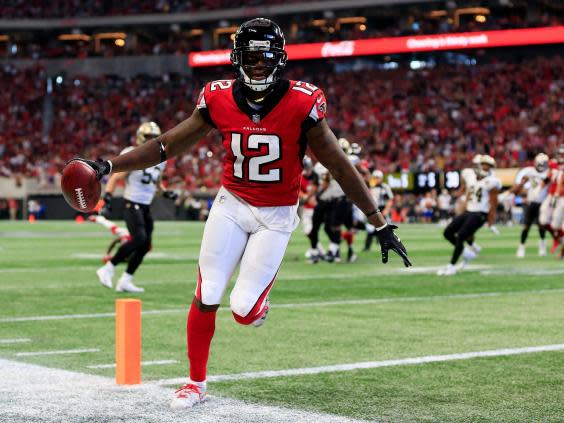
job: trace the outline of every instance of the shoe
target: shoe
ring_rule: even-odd
[[[126,277],[122,276],[119,280],[115,290],[118,292],[123,292],[142,293],[145,291],[144,288],[139,287],[135,285],[130,277]]]
[[[171,401],[170,405],[171,409],[176,410],[190,409],[199,404],[205,403],[206,399],[206,394],[205,390],[198,387],[197,385],[188,383],[184,385],[179,389],[175,393],[175,398]]]
[[[250,324],[255,327],[259,327],[263,325],[265,322],[268,316],[269,310],[269,304],[270,306],[269,298],[267,297],[262,315],[257,319],[253,322]]]
[[[451,264],[448,264],[446,268],[440,269],[438,270],[437,275],[442,276],[446,276],[455,275],[457,272],[457,270],[455,266]]]
[[[474,243],[468,247],[477,255],[479,255],[482,249],[483,248],[476,243]]]
[[[101,284],[107,288],[111,289],[113,285],[112,279],[113,277],[114,272],[107,267],[108,266],[103,266],[96,271],[96,273]]]
[[[320,253],[318,249],[311,249],[306,252],[306,254],[307,262],[311,264],[315,264],[319,262],[321,258],[320,255]]]
[[[473,251],[471,247],[465,247],[462,254],[463,258],[463,260],[467,262],[467,263],[473,260],[477,257],[477,254]]]
[[[324,257],[323,255],[323,260],[328,262],[331,263],[335,261],[335,257],[329,250],[329,253],[328,251]]]
[[[357,261],[358,258],[356,254],[354,253],[352,253],[352,254],[348,256],[347,260],[349,263],[353,263]]]
[[[516,256],[518,258],[524,258],[525,256],[525,245],[521,244],[520,244],[517,251]]]
[[[546,244],[544,240],[539,240],[538,251],[538,255],[542,257],[547,255]]]

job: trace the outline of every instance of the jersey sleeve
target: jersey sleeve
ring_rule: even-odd
[[[311,106],[308,115],[305,120],[302,126],[305,133],[310,129],[315,126],[321,121],[325,118],[327,110],[327,104],[324,93],[320,88],[314,94],[315,100]]]
[[[204,120],[207,123],[215,128],[216,126],[211,118],[208,104],[208,100],[210,100],[209,91],[210,93],[210,83],[207,83],[200,92],[197,103],[196,108],[198,109]]]

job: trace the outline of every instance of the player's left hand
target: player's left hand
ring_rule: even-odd
[[[496,235],[500,235],[500,232],[495,225],[491,225],[487,227],[490,229],[489,230],[494,234]]]
[[[163,192],[163,197],[171,200],[174,201],[178,198],[178,194],[176,192],[169,190]]]
[[[383,264],[388,262],[388,251],[391,250],[395,251],[402,259],[406,267],[413,266],[409,259],[407,255],[407,250],[396,235],[393,230],[398,228],[397,226],[388,224],[387,226],[380,230],[375,232],[375,233],[378,238],[381,248],[382,260]]]

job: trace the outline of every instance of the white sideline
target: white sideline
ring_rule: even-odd
[[[492,350],[442,355],[436,355],[399,359],[333,365],[327,366],[281,370],[263,371],[211,376],[206,379],[210,382],[214,382],[234,380],[267,378],[291,376],[311,375],[314,374],[327,373],[384,367],[421,364],[443,362],[457,360],[464,360],[476,358],[506,356],[532,353],[564,350],[564,344],[558,344],[554,345],[550,345]],[[173,379],[163,379],[150,382],[159,385],[169,385],[181,383],[187,378],[175,378]]]
[[[344,305],[368,305],[388,303],[444,300],[457,299],[469,299],[518,295],[560,293],[564,292],[564,288],[557,288],[553,289],[544,289],[534,290],[498,292],[490,292],[462,294],[437,295],[406,297],[387,297],[371,299],[353,300],[341,300],[320,302],[300,303],[278,304],[271,304],[272,309],[281,308],[299,308],[320,307]],[[80,319],[111,318],[115,317],[115,312],[101,313],[74,314],[60,315],[35,316],[17,317],[0,317],[0,323],[9,323],[35,321],[62,320],[69,319]],[[159,315],[164,314],[187,313],[188,309],[188,305],[184,308],[153,310],[142,311],[142,315]],[[230,312],[229,307],[221,307],[218,311]]]
[[[176,360],[155,360],[153,361],[143,361],[141,362],[141,366],[163,365],[174,364],[178,363],[178,361]],[[113,363],[112,364],[108,364],[90,365],[86,366],[87,368],[92,369],[100,369],[115,368],[117,364]]]
[[[21,423],[38,422],[47,423],[120,422],[135,423],[144,422],[175,423],[184,422],[215,423],[219,422],[230,423],[250,422],[273,423],[301,422],[306,423],[358,423],[362,421],[344,417],[280,407],[259,405],[228,398],[210,396],[206,405],[182,412],[172,412],[168,406],[175,390],[154,385],[120,386],[116,385],[113,378],[85,374],[13,361],[0,359],[0,422]]]
[[[61,350],[45,351],[27,352],[23,352],[15,353],[15,356],[21,357],[32,356],[59,355],[72,354],[91,353],[100,351],[100,349],[93,348],[95,349],[81,349]]]
[[[31,339],[29,338],[16,338],[12,339],[0,339],[0,344],[11,344],[24,343],[31,342]]]

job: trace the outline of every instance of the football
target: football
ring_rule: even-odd
[[[61,188],[65,199],[70,206],[78,211],[87,213],[95,209],[100,197],[101,191],[101,185],[96,176],[96,172],[87,164],[78,160],[72,160],[63,168],[61,183]]]

